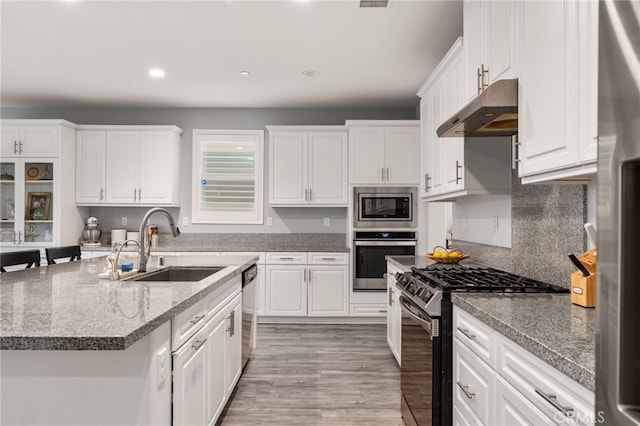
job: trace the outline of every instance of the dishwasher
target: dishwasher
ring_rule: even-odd
[[[255,264],[242,272],[242,368],[244,369],[249,359],[252,349],[254,340],[254,333],[256,333],[256,291],[258,268]]]

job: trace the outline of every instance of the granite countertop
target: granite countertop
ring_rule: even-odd
[[[534,354],[541,359],[589,389],[595,392],[595,338],[596,310],[574,305],[570,302],[570,294],[530,294],[522,295],[458,293],[452,295],[453,303]]]
[[[176,238],[166,234],[160,234],[158,247],[154,247],[152,251],[163,252],[200,252],[204,251],[219,252],[349,252],[346,234],[294,233],[290,234],[246,233],[185,233]],[[101,247],[81,247],[85,251],[110,251],[110,233],[104,233]]]
[[[574,305],[570,302],[570,294],[544,294],[456,293],[452,295],[453,303],[531,352],[544,361],[591,390],[595,391],[595,344],[596,310]],[[425,267],[435,262],[422,256],[386,256],[388,262],[404,271],[409,271],[412,266]],[[464,260],[461,264],[477,264]]]
[[[0,286],[0,350],[123,350],[239,274],[258,258],[250,256],[215,256],[209,257],[165,256],[165,265],[200,266],[228,266],[222,270],[198,282],[109,281],[98,277],[105,265],[104,258],[91,259],[27,269],[2,274]],[[157,269],[157,259],[151,256],[148,270]]]

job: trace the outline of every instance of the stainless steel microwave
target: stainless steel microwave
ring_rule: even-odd
[[[354,228],[417,228],[417,187],[354,187],[354,193],[353,224]]]

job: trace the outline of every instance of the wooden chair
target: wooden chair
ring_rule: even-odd
[[[70,246],[51,248],[47,248],[45,249],[47,261],[48,265],[56,264],[55,259],[68,258],[68,261],[72,261],[81,260],[81,253],[80,246],[74,245],[75,246]]]
[[[40,251],[36,249],[37,250],[33,250],[14,252],[0,253],[0,272],[7,272],[5,269],[6,266],[10,266],[26,264],[25,269],[32,267],[40,267]]]

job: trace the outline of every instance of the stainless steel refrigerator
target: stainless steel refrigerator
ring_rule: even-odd
[[[598,129],[599,139],[597,191],[597,236],[598,320],[596,366],[596,418],[607,425],[640,425],[640,1],[620,1],[606,0],[600,2],[599,19],[599,82]]]

